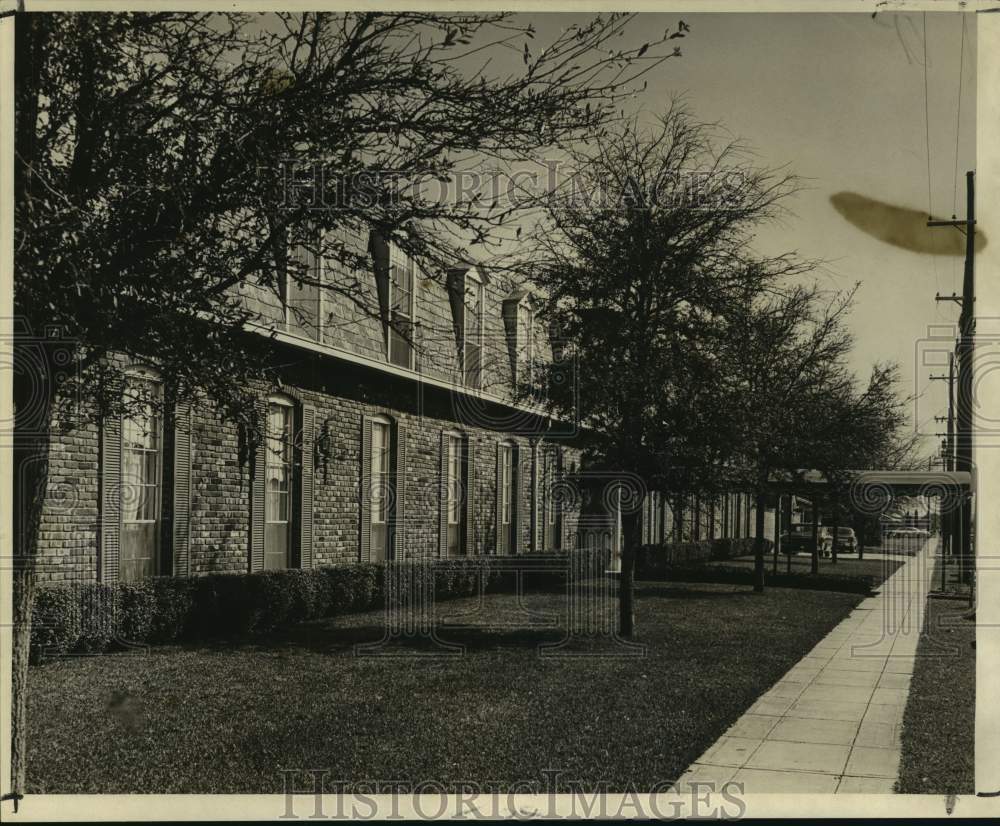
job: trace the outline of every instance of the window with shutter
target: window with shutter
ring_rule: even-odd
[[[370,498],[370,560],[375,562],[388,560],[390,503],[391,497],[391,422],[384,418],[374,418],[371,422],[371,450],[370,457],[371,479],[368,494]]]
[[[462,519],[463,514],[462,445],[463,440],[460,434],[450,433],[446,435],[445,444],[446,457],[445,464],[447,498],[446,503],[446,555],[457,556],[463,552]]]
[[[510,442],[500,442],[497,447],[497,552],[501,554],[512,554],[516,546],[514,511],[516,507],[515,474],[515,454],[516,446]]]
[[[449,555],[450,518],[451,512],[450,504],[451,494],[450,461],[450,444],[451,434],[442,431],[441,436],[439,456],[439,556],[444,557]]]
[[[265,484],[263,569],[268,570],[278,570],[292,567],[292,546],[294,479],[294,402],[283,397],[275,396],[268,399],[265,439],[263,444]]]
[[[121,519],[119,579],[125,583],[147,579],[160,573],[162,525],[163,445],[162,411],[163,407],[163,387],[161,382],[147,373],[128,375],[125,390],[128,412],[122,422],[121,435]]]
[[[474,443],[463,434],[455,432],[443,432],[441,446],[441,553],[446,556],[457,556],[476,552],[474,528]]]
[[[540,490],[541,495],[542,551],[559,549],[561,528],[557,501],[554,488],[558,477],[559,455],[557,448],[545,448],[542,452]]]
[[[362,420],[361,481],[360,492],[361,536],[361,560],[373,562],[405,558],[405,481],[407,446],[406,432],[403,424],[384,416],[364,416]]]

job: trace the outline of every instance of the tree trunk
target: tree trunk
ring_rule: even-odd
[[[16,795],[24,795],[26,774],[27,730],[26,702],[31,630],[31,611],[35,591],[37,542],[48,475],[48,458],[52,403],[45,391],[51,388],[46,376],[37,376],[37,369],[15,371],[14,386],[15,411],[25,411],[20,416],[15,412],[13,463],[14,476],[13,493],[13,532],[12,569],[13,575],[12,626],[11,785],[11,792]],[[33,343],[26,343],[21,348],[31,347]],[[39,387],[44,397],[39,400]]]
[[[856,535],[858,556],[859,561],[863,559],[864,541],[863,520],[856,511],[852,511],[851,519],[851,523]]]
[[[776,496],[775,503],[774,534],[773,563],[773,573],[777,574],[778,570],[780,547],[781,522],[782,504],[782,498],[780,494]]]
[[[631,639],[634,633],[634,580],[635,552],[641,541],[641,511],[622,515],[623,527],[622,565],[619,583],[619,635],[625,639]]]
[[[840,522],[839,513],[839,508],[838,503],[835,502],[833,508],[833,521],[832,552],[832,562],[837,564],[838,558],[839,543],[838,536],[838,530]]]
[[[819,507],[818,498],[814,493],[812,504],[812,525],[813,529],[812,544],[811,573],[818,574],[819,570]]]
[[[764,590],[765,572],[765,543],[766,539],[764,535],[765,525],[765,494],[762,487],[758,489],[756,497],[755,540],[755,558],[754,591],[761,594]]]

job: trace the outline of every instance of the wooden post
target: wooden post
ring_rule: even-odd
[[[818,496],[814,493],[812,501],[812,527],[813,531],[812,538],[812,547],[811,570],[813,574],[819,574],[819,511]]]
[[[778,494],[775,500],[774,538],[773,561],[773,573],[777,575],[780,549],[781,519],[781,504],[782,496]]]
[[[619,621],[619,635],[626,639],[631,639],[634,633],[634,563],[635,559],[633,544],[630,536],[624,544],[622,551],[622,563],[620,576]]]
[[[835,565],[838,560],[838,553],[839,545],[838,532],[840,520],[839,515],[839,504],[838,500],[834,499],[833,504],[833,524],[832,529],[833,533],[832,540],[832,561]]]
[[[642,512],[639,510],[621,514],[622,536],[622,563],[619,584],[619,636],[630,640],[634,632],[634,573],[636,549],[641,540],[641,522]],[[621,495],[619,491],[619,512],[621,513]]]
[[[755,532],[755,564],[754,591],[760,593],[764,592],[765,568],[764,546],[765,538],[764,534],[765,514],[765,494],[762,484],[758,489],[756,497]]]
[[[853,521],[856,534],[858,551],[858,558],[860,562],[863,558],[865,535],[865,522],[864,517],[860,515],[855,510]]]

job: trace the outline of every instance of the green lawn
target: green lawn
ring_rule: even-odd
[[[975,621],[963,617],[969,610],[966,597],[955,599],[929,598],[903,724],[902,753],[898,791],[911,794],[974,794],[975,698],[975,650],[971,644],[975,639]],[[946,579],[946,590],[959,595],[965,588],[954,583],[952,565]],[[932,581],[936,589],[941,580],[941,569],[937,565]]]
[[[415,648],[394,648],[409,657],[354,657],[354,643],[379,639],[384,623],[379,611],[304,625],[263,642],[154,648],[145,653],[69,659],[34,668],[30,674],[29,791],[37,793],[280,793],[282,769],[330,769],[330,780],[438,781],[454,789],[465,779],[508,786],[518,781],[539,782],[544,769],[560,771],[561,787],[624,789],[629,782],[644,787],[675,778],[762,694],[853,608],[862,597],[844,593],[769,588],[762,596],[731,585],[640,583],[636,590],[637,641],[647,644],[645,657],[620,657],[608,643],[576,645],[562,657],[540,658],[537,644],[561,638],[551,610],[560,608],[562,596],[530,595],[523,604],[537,612],[531,628],[514,595],[489,595],[474,617],[475,598],[441,604],[443,619],[463,613],[462,625],[441,625],[441,638],[468,646],[464,655],[451,658],[414,656]]]
[[[897,557],[890,559],[867,559],[859,560],[855,557],[840,557],[835,564],[830,558],[820,558],[819,573],[846,576],[868,575],[875,578],[876,584],[880,584],[899,568],[908,557]],[[754,568],[754,555],[746,555],[728,560],[710,562],[706,564],[730,567],[741,567]],[[791,555],[791,571],[808,573],[811,569],[811,560],[809,555]],[[788,571],[789,557],[781,554],[778,559],[778,573]],[[774,569],[773,552],[765,558],[766,573],[771,573]]]

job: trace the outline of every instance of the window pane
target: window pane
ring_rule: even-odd
[[[390,447],[389,424],[382,422],[374,422],[372,426],[371,485],[370,495],[371,519],[373,524],[381,524],[386,522],[388,503],[387,489],[390,457],[389,453]]]
[[[414,262],[393,246],[391,253],[392,263],[390,267],[390,327],[388,333],[389,362],[407,368],[412,367],[413,304]]]
[[[462,497],[461,480],[461,438],[454,436],[448,436],[448,459],[447,466],[448,478],[447,482],[448,496],[448,520],[450,524],[458,524],[460,520],[460,506]]]
[[[159,477],[158,467],[159,465],[159,453],[155,451],[146,451],[143,457],[143,481],[148,484],[158,485]]]
[[[123,420],[122,489],[122,520],[127,523],[155,523],[159,517],[159,505],[161,420],[156,408],[161,397],[162,387],[158,382],[139,377],[131,377],[126,387],[126,400],[132,410]],[[135,550],[152,560],[155,555],[155,529],[147,536],[152,537],[150,546]]]
[[[134,497],[134,505],[133,512],[135,521],[151,521],[155,519],[155,487],[144,485],[133,485],[131,491]]]

